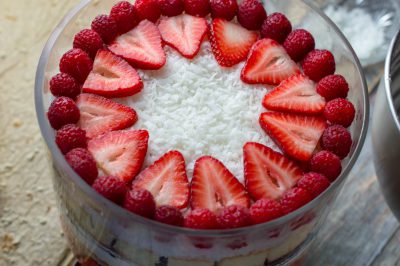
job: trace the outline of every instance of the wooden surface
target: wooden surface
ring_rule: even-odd
[[[36,66],[42,48],[52,29],[60,19],[79,0],[0,0],[0,169],[0,265],[64,265],[72,259],[60,229],[53,195],[48,162],[35,117],[33,99],[33,88]],[[380,193],[373,168],[370,138],[368,138],[359,160],[350,175],[325,225],[306,256],[305,265],[400,265],[400,226],[388,209]]]

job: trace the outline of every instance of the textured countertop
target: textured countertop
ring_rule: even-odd
[[[41,50],[52,29],[70,8],[76,4],[79,0],[0,0],[0,177],[0,265],[66,265],[71,257],[60,228],[50,176],[50,166],[35,118],[33,92],[35,71]],[[305,265],[400,265],[400,232],[399,225],[388,209],[380,193],[371,160],[372,156],[370,139],[368,139],[361,156],[349,177],[325,225],[305,258]]]
[[[45,145],[42,141],[35,115],[33,90],[36,67],[41,51],[53,28],[70,8],[80,1],[76,0],[60,1],[54,0],[0,0],[0,158],[0,265],[56,265],[65,255],[68,251],[67,246],[60,229],[50,175],[50,164],[46,155]]]

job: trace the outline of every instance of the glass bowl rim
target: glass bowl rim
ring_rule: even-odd
[[[272,221],[264,223],[235,229],[215,230],[201,230],[182,227],[178,227],[165,224],[149,219],[143,217],[130,212],[118,205],[113,203],[100,195],[78,176],[65,160],[63,155],[52,138],[51,133],[53,130],[47,121],[42,94],[45,78],[45,69],[52,49],[63,30],[79,12],[89,4],[92,0],[83,0],[69,11],[54,29],[44,47],[38,63],[35,80],[35,105],[36,113],[41,133],[50,152],[53,159],[58,166],[86,195],[96,202],[107,208],[118,217],[124,217],[134,222],[138,222],[155,230],[198,237],[231,237],[267,229],[280,226],[300,215],[307,212],[316,207],[321,199],[327,197],[336,190],[345,179],[354,165],[360,153],[366,138],[369,120],[369,103],[366,80],[359,60],[349,42],[339,29],[316,5],[305,0],[295,0],[303,3],[309,8],[314,11],[327,22],[348,49],[353,57],[359,77],[362,83],[363,100],[364,114],[363,112],[361,134],[356,147],[352,156],[340,175],[329,188],[312,201],[298,209],[286,215]]]

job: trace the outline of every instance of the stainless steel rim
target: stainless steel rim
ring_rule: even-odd
[[[385,87],[385,93],[393,121],[394,121],[397,127],[398,132],[400,132],[400,122],[393,101],[391,86],[391,66],[392,58],[394,55],[394,49],[397,43],[400,42],[400,30],[393,39],[390,45],[388,54],[387,55],[385,63],[384,77]]]

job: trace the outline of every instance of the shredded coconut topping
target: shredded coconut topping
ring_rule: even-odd
[[[145,85],[144,90],[139,94],[119,101],[132,107],[138,112],[139,120],[133,127],[137,129],[147,129],[150,134],[149,147],[145,166],[150,165],[167,151],[178,150],[184,155],[187,164],[188,178],[192,177],[194,162],[203,155],[210,155],[222,161],[225,165],[239,180],[243,181],[243,145],[249,141],[255,141],[276,148],[272,142],[259,126],[258,117],[264,110],[261,103],[267,89],[263,86],[254,86],[243,83],[240,79],[240,73],[243,63],[230,68],[223,68],[219,66],[213,56],[208,42],[204,42],[200,53],[192,60],[187,59],[166,47],[168,56],[167,63],[162,69],[155,71],[139,71]]]

